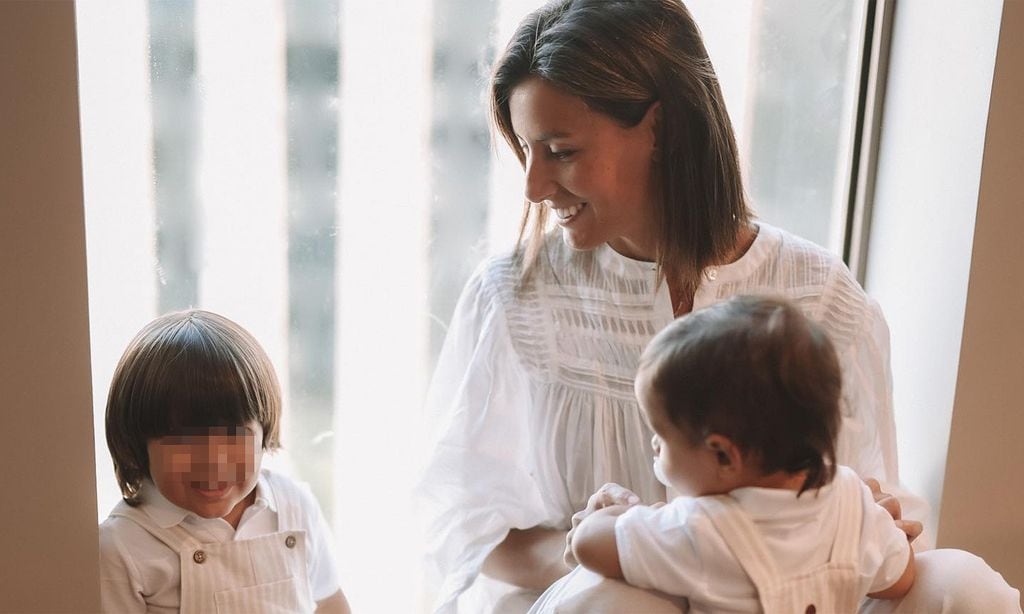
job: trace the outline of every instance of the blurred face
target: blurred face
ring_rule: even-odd
[[[263,430],[257,422],[252,422],[238,427],[214,427],[197,432],[152,439],[147,442],[151,477],[162,494],[174,504],[204,518],[223,518],[236,528],[243,511],[253,502],[262,458]]]
[[[564,241],[573,248],[585,250],[607,243],[617,251],[631,258],[654,260],[655,254],[652,158],[655,146],[654,125],[658,105],[653,105],[641,122],[632,128],[624,128],[604,114],[593,111],[580,99],[564,92],[538,77],[529,77],[513,90],[509,103],[512,125],[525,154],[525,196],[529,201],[547,206],[563,233]]]
[[[671,422],[664,410],[663,401],[654,393],[647,377],[641,372],[635,380],[635,391],[641,408],[655,433],[652,439],[652,446],[655,452],[654,463],[655,474],[662,483],[673,488],[682,495],[692,497],[728,492],[732,487],[722,479],[719,458],[715,450],[704,442],[693,444],[688,437]]]

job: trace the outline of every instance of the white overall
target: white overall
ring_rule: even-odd
[[[180,614],[284,614],[313,612],[315,607],[307,571],[306,532],[300,529],[300,507],[283,500],[278,503],[278,532],[244,540],[221,543],[202,543],[178,525],[166,529],[158,525],[142,510],[130,507],[122,501],[110,515],[131,519],[179,554],[181,567]]]
[[[857,566],[863,509],[859,484],[856,480],[835,480],[839,512],[838,525],[829,561],[805,573],[788,577],[782,577],[756,526],[735,500],[727,496],[701,497],[698,501],[756,588],[761,609],[767,614],[809,614],[856,613],[860,602],[865,595],[859,593],[859,578]]]

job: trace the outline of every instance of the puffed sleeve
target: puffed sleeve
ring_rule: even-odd
[[[892,376],[890,358],[890,333],[880,306],[857,287],[861,302],[858,317],[854,319],[858,324],[848,347],[840,352],[843,374],[843,392],[842,401],[843,425],[838,449],[839,463],[849,465],[863,478],[875,478],[881,483],[882,490],[896,496],[900,502],[904,518],[922,521],[925,525],[925,533],[915,541],[915,549],[931,548],[932,540],[929,531],[929,506],[923,498],[908,491],[899,481]]]
[[[861,477],[873,477],[884,483],[892,483],[898,480],[891,372],[889,357],[889,331],[881,311],[876,302],[865,296],[861,312],[855,320],[858,325],[845,351],[838,346],[843,373],[842,411],[844,422],[839,444],[839,462],[852,467]]]
[[[512,528],[524,529],[553,522],[557,517],[545,503],[535,477],[530,428],[531,381],[516,357],[490,262],[481,266],[467,284],[459,300],[428,393],[425,418],[430,433],[424,461],[424,471],[417,489],[417,504],[425,532],[428,578],[437,588],[437,611],[454,611],[456,597],[472,584],[487,556]]]

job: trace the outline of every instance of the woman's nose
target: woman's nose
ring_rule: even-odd
[[[557,192],[558,186],[554,179],[546,162],[532,154],[528,152],[525,173],[525,198],[534,203],[540,203],[550,198]]]

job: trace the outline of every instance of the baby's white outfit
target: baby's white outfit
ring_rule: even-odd
[[[727,495],[708,497],[679,497],[659,509],[637,505],[615,520],[615,536],[624,579],[631,585],[689,598],[690,612],[857,612],[859,602],[869,593],[888,589],[901,577],[909,560],[910,548],[905,534],[896,527],[888,513],[874,502],[871,492],[851,469],[840,465],[832,484],[796,496],[795,491],[752,487],[736,489]],[[543,611],[542,603],[534,611]]]
[[[255,502],[245,510],[236,530],[221,518],[204,519],[169,502],[148,479],[142,486],[142,504],[133,508],[121,501],[100,526],[101,603],[104,612],[258,613],[313,612],[316,603],[340,590],[330,533],[319,507],[309,489],[287,477],[264,469],[258,478]]]

